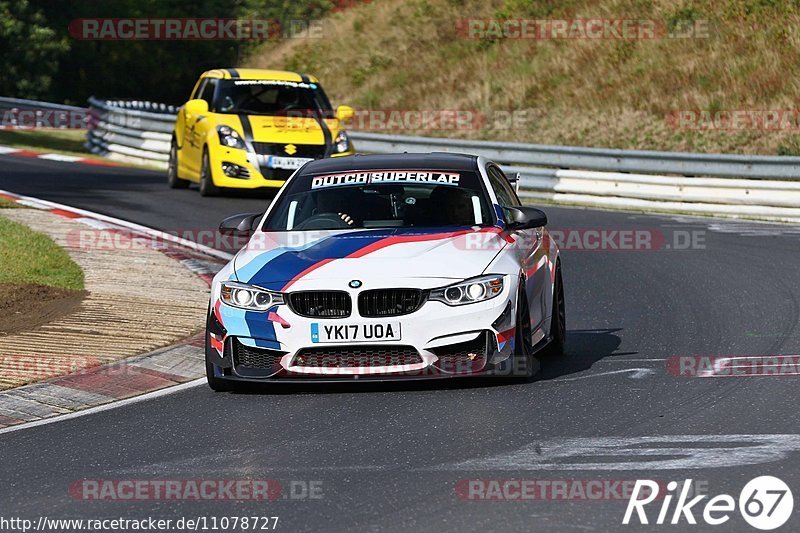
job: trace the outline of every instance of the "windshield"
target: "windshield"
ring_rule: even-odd
[[[473,172],[434,170],[380,170],[376,171],[361,171],[313,176],[299,176],[292,180],[262,229],[268,231],[379,228],[390,228],[480,226],[493,224],[484,190],[477,174]]]
[[[215,112],[232,114],[305,116],[310,117],[317,115],[327,118],[333,117],[331,104],[319,84],[276,80],[221,80],[215,99]]]

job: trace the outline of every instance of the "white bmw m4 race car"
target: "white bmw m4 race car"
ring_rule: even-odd
[[[221,232],[249,232],[252,238],[213,279],[206,334],[206,366],[209,385],[215,390],[230,390],[245,382],[371,380],[490,376],[530,379],[539,369],[539,351],[562,352],[565,338],[565,310],[559,251],[545,228],[547,217],[541,210],[521,205],[514,186],[497,165],[481,157],[446,153],[340,157],[309,162],[297,171],[279,191],[266,213],[237,215],[222,221]]]

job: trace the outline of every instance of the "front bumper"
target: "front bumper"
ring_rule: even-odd
[[[210,154],[210,164],[212,168],[213,179],[216,186],[224,188],[230,188],[251,189],[269,187],[281,187],[288,178],[294,173],[295,169],[291,168],[271,168],[273,164],[269,156],[260,156],[242,149],[233,149],[217,145]],[[237,177],[233,177],[226,174],[222,167],[226,165],[234,165],[240,170],[236,173]],[[331,157],[339,157],[353,154],[353,152],[332,155]],[[301,159],[297,157],[297,164],[301,163]]]
[[[247,312],[216,302],[212,309],[207,330],[207,357],[217,377],[224,379],[261,382],[282,380],[329,381],[408,379],[425,379],[449,377],[472,377],[513,373],[515,369],[514,346],[515,290],[506,285],[502,294],[486,302],[452,307],[430,300],[412,314],[382,319],[360,317],[355,310],[352,317],[341,319],[322,319],[299,316],[287,305],[277,306],[269,312]],[[384,324],[388,321],[401,323],[401,338],[390,342],[314,343],[311,338],[312,324]]]

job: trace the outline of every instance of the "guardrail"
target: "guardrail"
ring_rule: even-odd
[[[91,152],[118,161],[155,166],[166,168],[170,144],[171,134],[175,120],[176,108],[164,104],[136,101],[104,101],[91,97],[89,101],[90,107],[90,116],[86,147]]]
[[[87,126],[88,116],[88,110],[81,107],[57,104],[23,99],[0,97],[0,127],[13,129],[54,128],[60,129],[73,128],[82,128]]]
[[[364,153],[417,152],[447,151],[479,154],[501,163],[507,172],[520,172],[520,195],[527,199],[593,207],[615,208],[649,212],[684,213],[753,218],[800,223],[800,157],[728,155],[606,149],[463,140],[351,132],[358,151]],[[90,98],[91,116],[87,147],[92,151],[114,159],[166,166],[175,107],[146,102],[102,101]]]
[[[467,140],[389,135],[354,132],[350,137],[359,141],[358,148],[366,152],[380,153],[410,151],[426,152],[437,151],[463,151],[469,153],[479,153],[495,161],[513,165],[521,165],[651,174],[672,174],[690,176],[706,176],[777,179],[797,179],[800,175],[800,157],[705,154],[658,151],[625,150]]]
[[[351,135],[359,151],[374,153],[451,151],[480,154],[501,164],[506,172],[520,172],[520,196],[527,199],[590,207],[625,209],[649,212],[682,213],[753,218],[800,223],[800,157],[729,155],[607,149],[386,135],[353,131]]]

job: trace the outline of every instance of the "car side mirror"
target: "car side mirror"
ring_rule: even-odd
[[[259,223],[263,213],[245,213],[231,216],[224,219],[219,226],[219,232],[228,235],[249,235],[257,229]]]
[[[199,115],[204,114],[208,112],[208,104],[205,100],[199,99],[194,99],[188,101],[185,105],[186,112],[192,115]]]
[[[519,230],[537,228],[545,226],[548,222],[547,215],[542,211],[536,208],[523,206],[511,207],[505,208],[507,219],[508,228],[512,230]]]
[[[336,118],[340,121],[344,122],[353,118],[355,114],[355,110],[352,107],[344,105],[339,105],[336,110]]]

